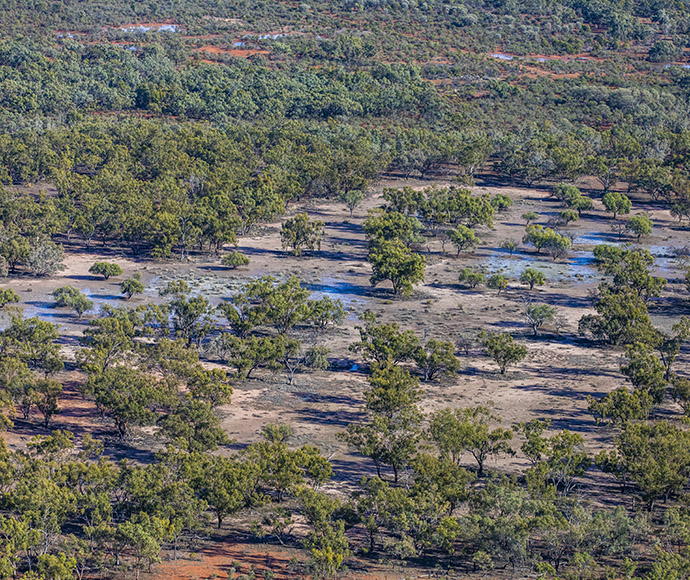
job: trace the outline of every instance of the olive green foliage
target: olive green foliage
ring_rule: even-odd
[[[289,219],[282,225],[281,232],[281,241],[283,249],[290,248],[293,255],[300,257],[305,249],[311,250],[320,249],[321,245],[321,240],[324,234],[323,228],[324,224],[320,221],[311,221],[307,213],[300,213],[295,216],[295,218]]]
[[[0,291],[0,309],[4,309],[6,306],[20,302],[20,298],[15,291],[10,288],[2,288]]]
[[[218,260],[224,247],[282,217],[288,207],[338,199],[354,215],[371,183],[396,176],[455,184],[442,187],[384,189],[385,209],[372,211],[365,223],[373,284],[386,280],[401,294],[423,280],[426,250],[437,272],[436,246],[453,242],[460,253],[487,239],[497,212],[524,213],[526,243],[558,260],[572,247],[570,236],[535,223],[548,215],[564,226],[604,205],[619,236],[639,241],[654,233],[648,216],[632,212],[631,198],[683,221],[690,218],[690,140],[687,128],[688,73],[682,66],[690,16],[685,2],[588,0],[441,2],[352,1],[285,4],[268,1],[13,1],[0,11],[0,276],[51,276],[63,268],[64,251],[106,250],[138,260]],[[298,443],[287,425],[266,425],[256,442],[229,451],[221,421],[235,381],[259,375],[268,391],[322,397],[319,385],[279,386],[267,371],[282,370],[299,384],[300,372],[351,363],[327,351],[328,332],[344,320],[343,304],[331,298],[314,300],[299,279],[259,278],[229,292],[218,311],[190,285],[174,282],[158,303],[128,308],[106,308],[83,325],[75,360],[82,377],[62,386],[64,336],[49,321],[19,316],[14,292],[7,290],[0,301],[6,319],[0,332],[0,425],[7,430],[15,420],[25,434],[37,419],[48,429],[77,386],[100,414],[100,430],[121,435],[116,454],[144,460],[111,461],[112,444],[87,434],[45,430],[18,448],[0,441],[0,577],[53,580],[156,575],[155,564],[198,549],[198,537],[209,537],[208,517],[230,538],[258,529],[257,543],[280,541],[303,550],[285,570],[253,569],[241,562],[245,576],[335,577],[357,556],[356,567],[411,564],[420,575],[527,576],[563,580],[685,580],[690,569],[690,513],[683,498],[690,476],[688,429],[682,420],[690,408],[690,383],[684,369],[688,321],[667,321],[656,330],[648,314],[667,314],[664,279],[653,276],[653,258],[643,251],[597,246],[595,255],[604,280],[579,328],[602,343],[585,345],[623,364],[610,392],[587,400],[598,426],[556,430],[539,418],[511,429],[488,407],[442,408],[425,418],[416,373],[430,380],[458,370],[453,347],[431,328],[424,340],[386,318],[363,317],[354,352],[368,363],[364,408],[342,417],[322,408],[318,419],[343,428],[342,440],[362,457],[352,478],[347,460],[331,464],[314,445]],[[285,248],[297,254],[319,246],[318,222],[294,218],[284,235]],[[524,355],[524,348],[506,334],[481,336],[502,371]],[[535,186],[524,209],[510,208],[510,197],[481,192],[490,182]],[[82,310],[86,299],[75,289],[64,289],[55,297]],[[468,325],[457,345],[472,359],[475,329]],[[528,314],[535,333],[551,316],[538,304]],[[135,276],[120,283],[127,299],[145,289]],[[167,30],[128,30],[128,25],[168,22]],[[250,59],[227,53],[241,37]],[[520,276],[530,290],[546,281],[537,274]],[[593,462],[611,476],[598,475],[585,448],[603,452]],[[613,476],[620,482],[620,495],[599,484]],[[485,282],[500,292],[506,280],[495,273]],[[514,451],[517,463],[489,467]],[[535,200],[536,192],[549,189],[553,199]],[[500,245],[513,255],[518,242]],[[572,185],[585,183],[592,198]]]
[[[485,275],[483,272],[475,271],[469,268],[463,268],[460,272],[458,280],[470,288],[475,288],[481,284],[485,281]]]
[[[532,304],[528,303],[525,307],[525,317],[532,329],[534,336],[537,336],[541,327],[545,324],[553,321],[556,315],[556,309],[550,305],[544,304]]]
[[[512,336],[507,333],[483,333],[480,337],[483,347],[487,355],[491,357],[497,364],[501,374],[505,374],[507,368],[522,361],[527,355],[527,351],[526,347],[515,342]]]
[[[639,214],[630,218],[626,224],[626,228],[634,235],[635,235],[638,241],[644,236],[648,236],[652,234],[653,227],[653,223],[648,215],[644,214]]]
[[[409,295],[412,291],[415,284],[423,281],[426,261],[423,257],[413,251],[397,238],[391,241],[382,241],[371,248],[368,259],[372,267],[372,275],[370,281],[374,287],[383,281],[390,281],[395,295]]]
[[[446,409],[436,412],[431,416],[429,426],[429,435],[438,448],[443,457],[447,457],[457,464],[465,453],[470,453],[476,462],[479,476],[484,476],[486,459],[504,454],[515,454],[509,444],[513,436],[513,432],[509,429],[498,427],[492,429],[490,425],[501,422],[488,407],[479,406],[467,409]]]
[[[353,216],[354,210],[361,204],[364,198],[364,193],[360,190],[352,190],[341,193],[339,196],[340,201],[345,204],[349,211],[351,219]]]
[[[553,229],[544,227],[540,225],[527,225],[526,232],[523,238],[523,243],[533,245],[539,254],[543,249],[552,256],[555,260],[565,255],[570,248],[572,244],[571,240],[567,237],[554,231]]]
[[[397,323],[380,323],[375,312],[367,311],[360,316],[360,320],[363,324],[356,327],[360,335],[360,341],[350,345],[350,351],[360,354],[367,363],[388,364],[388,363],[397,364],[413,360],[417,353],[422,347],[420,341],[412,331],[406,330],[402,331]]]
[[[603,452],[596,458],[597,462],[605,471],[609,471],[623,481],[630,480],[636,485],[638,494],[651,512],[657,499],[669,497],[680,492],[685,486],[690,476],[690,455],[688,448],[690,433],[664,420],[657,423],[633,422],[626,423],[615,441],[616,449],[609,452]]]
[[[459,370],[461,365],[459,360],[455,355],[455,347],[452,342],[430,339],[424,346],[419,348],[414,357],[415,362],[423,375],[423,380],[428,381],[432,380],[441,374],[452,375]]]
[[[89,272],[99,276],[102,276],[104,280],[108,280],[109,278],[121,275],[123,272],[122,268],[118,264],[107,262],[96,262],[90,267]]]
[[[512,239],[504,239],[500,244],[500,248],[508,251],[511,257],[518,247],[518,242]]]
[[[466,251],[476,247],[481,241],[476,235],[473,230],[461,224],[460,224],[447,232],[447,237],[456,248],[457,250],[457,256],[459,256],[462,251]]]
[[[232,251],[227,254],[225,254],[221,260],[221,264],[231,269],[235,269],[241,266],[249,265],[250,261],[249,257],[245,255],[238,251]]]
[[[528,285],[530,290],[533,290],[535,285],[536,286],[544,285],[546,281],[546,277],[544,273],[539,271],[532,268],[527,268],[520,276],[520,282],[524,285]]]
[[[497,290],[497,293],[500,294],[504,290],[505,290],[508,284],[508,279],[500,274],[493,274],[486,280],[486,284],[488,288]]]
[[[619,214],[626,214],[630,213],[632,203],[628,197],[618,192],[607,192],[602,199],[603,204],[608,212],[613,214],[613,218],[616,219]]]
[[[125,295],[128,300],[132,298],[135,294],[141,294],[144,292],[145,288],[141,280],[141,275],[138,273],[132,276],[132,277],[122,281],[120,284],[120,289],[121,293]]]
[[[66,307],[75,311],[80,319],[85,312],[93,308],[95,304],[76,288],[70,286],[66,286],[55,289],[52,294],[58,307]]]

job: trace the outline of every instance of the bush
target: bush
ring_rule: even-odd
[[[222,257],[221,264],[231,269],[235,269],[238,267],[248,265],[250,262],[250,258],[238,251],[233,251]]]
[[[128,279],[123,281],[120,285],[120,292],[126,296],[127,300],[131,299],[133,295],[143,293],[145,289],[144,285],[140,282],[141,275],[138,273],[132,277]]]
[[[469,268],[465,268],[461,270],[459,277],[459,281],[466,284],[469,288],[475,288],[484,281],[485,277],[485,273],[473,271]]]
[[[499,295],[507,286],[508,281],[507,278],[502,275],[497,273],[490,276],[486,283],[488,288],[497,290]]]
[[[40,240],[30,252],[26,261],[26,265],[36,276],[49,276],[65,268],[62,262],[64,253],[62,247],[49,240]]]
[[[626,225],[626,229],[636,236],[638,241],[639,241],[642,236],[646,236],[651,234],[653,229],[653,223],[647,214],[638,214],[629,219]]]
[[[57,306],[70,308],[76,312],[79,318],[81,318],[85,312],[93,308],[94,303],[90,300],[76,288],[70,286],[66,286],[55,289],[52,294],[56,301]]]

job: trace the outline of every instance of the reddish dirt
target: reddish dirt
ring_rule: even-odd
[[[259,49],[229,49],[216,46],[206,45],[193,49],[196,51],[203,52],[212,55],[225,55],[246,58],[256,54],[269,54],[271,51]]]
[[[180,27],[180,25],[172,20],[165,20],[167,21],[153,22],[125,23],[111,28],[118,29],[135,28],[140,27],[155,28],[159,28],[163,26],[173,25]]]
[[[287,549],[279,549],[273,546],[259,546],[227,541],[215,544],[211,547],[200,550],[193,558],[167,561],[158,566],[152,576],[152,580],[184,580],[195,579],[202,580],[216,578],[235,578],[241,574],[248,574],[252,569],[257,572],[269,569],[274,572],[276,580],[287,580],[295,576],[289,569],[290,560],[298,553]],[[236,573],[231,573],[232,567],[236,567]]]
[[[304,551],[274,545],[245,543],[227,539],[199,550],[193,556],[189,554],[184,558],[180,557],[176,560],[167,560],[156,567],[153,574],[147,575],[150,580],[214,580],[235,579],[244,574],[249,575],[253,569],[258,578],[262,577],[261,572],[265,570],[273,571],[276,580],[292,580],[304,577],[292,569],[291,562],[294,558],[303,562],[306,556]],[[422,577],[419,569],[397,570],[395,566],[378,564],[373,562],[350,559],[348,563],[352,569],[340,576],[347,580],[409,580]],[[235,567],[234,575],[230,570]]]

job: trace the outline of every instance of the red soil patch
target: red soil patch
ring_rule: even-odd
[[[225,55],[246,58],[256,54],[269,54],[271,51],[258,49],[229,49],[210,45],[206,45],[193,49],[196,51],[203,52],[212,55]]]
[[[226,541],[198,551],[198,557],[193,560],[189,559],[181,559],[164,562],[157,568],[152,576],[153,580],[189,580],[193,578],[200,580],[215,578],[221,579],[234,578],[241,574],[248,574],[252,568],[257,572],[264,570],[270,570],[275,573],[276,580],[288,580],[294,577],[294,573],[288,569],[290,561],[296,555],[295,551],[284,550],[273,546],[265,546],[263,550],[258,546]],[[240,564],[234,574],[230,573],[234,562]]]
[[[112,28],[121,29],[133,28],[144,27],[151,28],[153,29],[171,25],[175,26],[180,27],[180,25],[171,20],[155,22],[150,22],[132,23],[122,24]]]
[[[151,575],[146,575],[152,580],[226,580],[235,579],[254,570],[258,578],[262,576],[261,571],[268,570],[273,572],[276,580],[293,580],[298,576],[291,568],[290,563],[293,558],[303,561],[306,555],[304,551],[269,545],[262,545],[239,543],[228,539],[199,550],[194,559],[167,560],[156,567]],[[368,572],[348,572],[344,577],[359,580],[400,580],[401,574],[377,563],[367,563]],[[235,574],[230,573],[234,564],[236,567]]]

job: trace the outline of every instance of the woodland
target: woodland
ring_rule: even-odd
[[[2,0],[0,18],[0,580],[413,579],[690,580],[690,1],[672,0]]]

